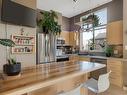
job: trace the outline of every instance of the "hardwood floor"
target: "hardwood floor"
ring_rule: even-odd
[[[110,89],[105,92],[100,94],[98,95],[127,95],[127,91],[125,91],[118,87],[114,85],[110,85],[112,86],[109,88]],[[89,91],[89,95],[97,95],[94,93]]]

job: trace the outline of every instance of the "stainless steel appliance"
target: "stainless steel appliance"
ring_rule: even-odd
[[[107,59],[95,58],[91,58],[91,60],[89,61],[94,62],[102,64],[105,64],[106,66],[106,67],[103,68],[92,72],[90,74],[90,78],[98,79],[101,74],[103,74],[107,73],[107,64]]]
[[[57,42],[56,43],[57,45],[61,45],[65,44],[65,40],[62,38],[57,38]]]
[[[72,54],[73,52],[73,46],[69,45],[65,45],[64,48],[65,55],[66,54]]]
[[[37,36],[37,62],[38,64],[42,63],[46,63],[55,62],[56,60],[56,40],[54,35],[48,34],[38,33]]]
[[[69,56],[64,55],[62,56],[57,56],[56,59],[57,62],[68,61],[69,61]]]

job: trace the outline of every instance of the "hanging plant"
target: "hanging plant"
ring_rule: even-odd
[[[94,14],[91,14],[87,17],[82,19],[83,22],[87,24],[92,24],[94,26],[92,27],[97,27],[99,24],[99,20],[100,20],[98,16],[93,13]]]
[[[58,17],[56,13],[57,12],[50,10],[52,11],[46,12],[48,11],[40,12],[41,16],[41,19],[37,20],[37,24],[39,28],[43,30],[43,33],[47,34],[51,33],[55,35],[62,33],[61,32],[61,27],[58,23],[57,21],[54,21],[58,19]]]

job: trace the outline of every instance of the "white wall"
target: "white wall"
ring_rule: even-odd
[[[28,33],[29,36],[35,36],[36,38],[36,28],[33,28],[21,26],[12,25],[0,23],[0,38],[7,38],[5,37],[10,38],[11,34],[12,35],[20,34],[21,32],[21,28],[25,29],[24,30],[24,34]],[[17,54],[13,55],[16,56],[17,61],[20,61],[22,63],[22,67],[24,67],[35,66],[36,64],[36,52],[32,54]],[[6,62],[6,47],[1,45],[0,46],[0,70],[2,70],[3,66],[3,64],[7,63]],[[7,32],[7,36],[6,34]]]
[[[127,58],[127,49],[125,48],[127,45],[127,0],[123,0],[123,57],[126,58]]]

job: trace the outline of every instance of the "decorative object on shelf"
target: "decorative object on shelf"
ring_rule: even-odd
[[[113,54],[113,46],[106,45],[108,46],[105,48],[105,53],[107,57],[111,57]]]
[[[41,19],[37,20],[37,24],[39,28],[43,30],[43,33],[48,34],[50,33],[54,35],[57,35],[61,33],[61,26],[57,24],[59,23],[56,21],[58,18],[58,17],[55,11],[52,10],[48,12],[47,11],[41,12],[39,13],[42,15]]]
[[[11,35],[11,39],[15,42],[15,46],[13,47],[12,48],[12,53],[20,53],[21,55],[21,53],[25,54],[32,53],[34,52],[35,44],[35,37],[34,36],[30,36],[16,35]]]
[[[7,59],[8,61],[8,63],[3,66],[3,69],[4,73],[10,76],[17,75],[20,73],[21,69],[21,63],[20,62],[16,62],[14,59],[10,58],[10,52],[9,52],[8,56],[9,54],[9,58]],[[0,39],[0,44],[4,46],[13,47],[15,46],[15,44],[12,40],[8,39]]]

